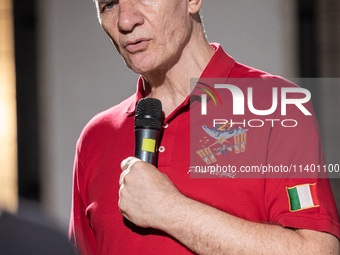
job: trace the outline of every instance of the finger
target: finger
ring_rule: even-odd
[[[130,157],[122,161],[121,166],[121,167],[123,171],[120,176],[119,183],[120,186],[122,187],[124,183],[124,178],[130,171],[130,170],[134,163],[138,162],[136,161],[142,161],[139,159],[134,157]]]
[[[127,168],[132,166],[135,162],[140,161],[141,161],[140,159],[133,157],[129,157],[127,158],[122,161],[120,166],[121,166],[122,171],[126,170]]]
[[[121,191],[124,187],[124,185],[123,183],[120,187],[119,192],[119,199],[118,204],[120,204],[121,195]]]
[[[122,188],[124,184],[124,179],[125,175],[126,175],[130,172],[130,168],[129,168],[125,170],[121,173],[119,181],[119,184],[121,187]]]

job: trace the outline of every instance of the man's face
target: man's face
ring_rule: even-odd
[[[188,4],[186,0],[117,0],[113,1],[103,0],[96,0],[100,21],[104,30],[111,39],[118,51],[124,59],[128,67],[137,73],[146,74],[155,71],[168,70],[180,58],[182,50],[190,37],[192,27],[188,10]]]

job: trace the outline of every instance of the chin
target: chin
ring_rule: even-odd
[[[135,67],[129,67],[132,71],[136,73],[144,76],[149,73],[153,73],[151,72],[155,69],[152,68],[149,68],[145,66],[141,67],[138,67],[134,66]]]
[[[145,57],[143,60],[130,62],[126,62],[127,67],[129,68],[136,73],[144,75],[144,74],[149,73],[156,69],[154,64],[152,61],[148,61]]]

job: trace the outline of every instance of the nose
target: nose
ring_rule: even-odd
[[[119,11],[118,24],[118,28],[122,33],[126,33],[130,32],[137,26],[143,24],[143,16],[139,9],[138,8],[135,0],[120,0],[119,3]]]

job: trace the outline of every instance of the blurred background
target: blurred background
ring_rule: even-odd
[[[34,221],[41,221],[56,225],[62,232],[67,233],[71,204],[72,174],[73,160],[76,142],[83,127],[94,115],[118,103],[135,92],[137,75],[127,69],[111,43],[102,30],[97,19],[95,5],[91,0],[83,1],[49,0],[0,0],[0,207]],[[325,85],[310,88],[313,102],[319,121],[323,139],[325,155],[328,163],[340,163],[340,137],[339,133],[340,123],[340,89],[336,78],[340,76],[340,0],[248,0],[230,1],[210,0],[203,3],[202,14],[207,36],[210,42],[219,42],[227,52],[239,62],[288,78],[300,77],[325,78]],[[336,200],[340,206],[340,190],[339,179],[332,179],[331,183]]]

